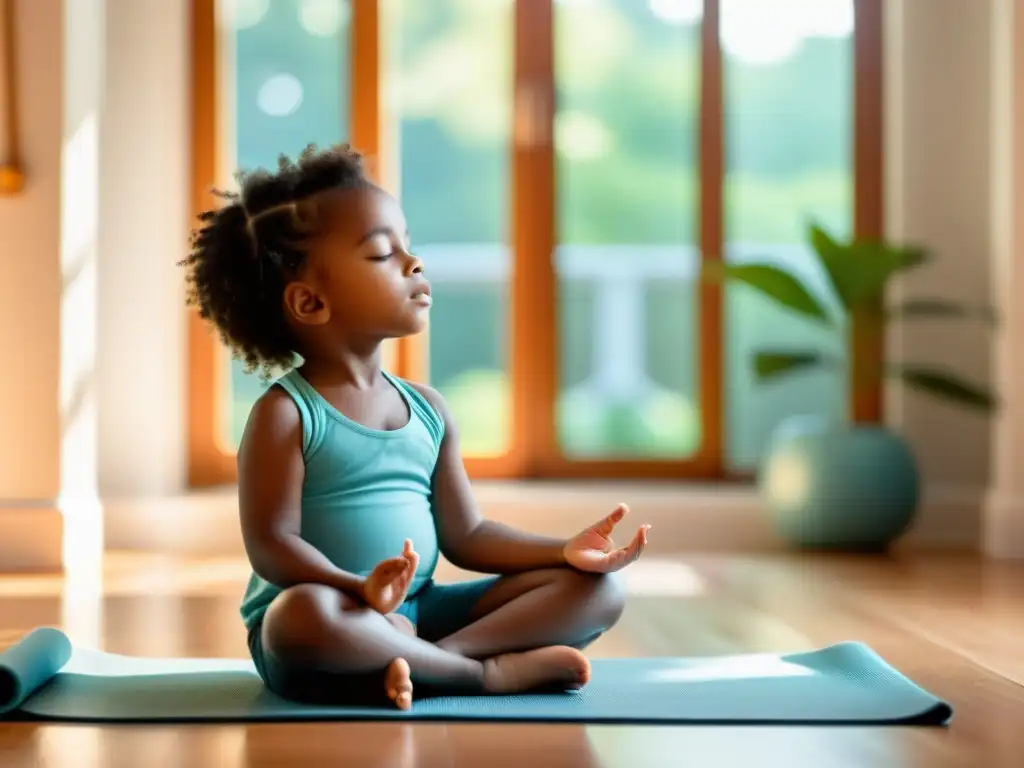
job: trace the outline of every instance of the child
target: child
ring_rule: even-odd
[[[292,698],[310,698],[326,688],[370,680],[399,708],[411,707],[413,681],[443,692],[510,694],[545,687],[577,688],[587,683],[590,666],[580,650],[618,621],[625,597],[610,575],[639,557],[646,543],[648,526],[641,527],[628,547],[614,550],[609,534],[626,513],[625,505],[569,541],[529,535],[480,518],[461,458],[457,428],[442,397],[431,388],[394,377],[381,369],[381,342],[423,331],[432,299],[423,264],[412,252],[399,203],[369,180],[359,155],[346,146],[320,152],[310,146],[295,163],[282,158],[278,171],[240,175],[241,191],[221,209],[204,213],[187,260],[190,300],[251,369],[287,370],[253,405],[238,452],[240,519],[245,546],[253,572],[240,608],[255,666],[270,690]],[[456,566],[492,576],[441,586],[431,578],[441,553]]]

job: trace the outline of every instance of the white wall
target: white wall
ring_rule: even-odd
[[[1024,378],[1024,309],[1019,298],[1024,294],[1024,12],[1018,0],[997,0],[998,15],[994,22],[994,75],[1001,94],[992,128],[993,172],[997,194],[993,214],[993,277],[1004,317],[996,345],[996,379],[1005,397],[1005,406],[998,420],[993,442],[996,459],[984,524],[984,551],[995,557],[1024,558],[1024,434],[1024,392],[1019,385]]]
[[[79,0],[71,6],[57,0],[15,2],[16,71],[27,186],[21,196],[0,199],[3,278],[0,282],[0,344],[11,364],[0,382],[0,567],[59,567],[94,560],[102,548],[102,516],[96,490],[96,282],[99,184],[98,147],[102,117],[104,0]]]
[[[992,3],[981,0],[905,0],[901,2],[886,1],[894,14],[902,4],[903,16],[899,46],[893,46],[890,75],[902,81],[887,106],[894,119],[887,149],[892,175],[900,180],[889,188],[890,235],[928,245],[934,252],[935,264],[915,273],[902,285],[906,296],[940,297],[981,305],[992,304],[992,250],[993,171],[990,159],[994,97],[991,79]],[[904,390],[896,402],[893,418],[910,436],[929,482],[981,490],[988,482],[990,469],[989,420]],[[894,351],[901,360],[939,364],[976,380],[991,381],[993,332],[983,324],[957,321],[904,324],[895,335]]]
[[[103,530],[97,490],[107,497],[173,494],[184,491],[185,353],[181,270],[174,265],[186,253],[188,216],[188,3],[152,0],[16,0],[16,38],[26,185],[22,195],[0,199],[0,345],[11,364],[0,382],[0,568],[55,568],[86,557],[101,541]]]
[[[993,36],[998,29],[992,0],[886,0],[887,231],[892,238],[924,244],[933,251],[934,263],[905,278],[893,296],[943,298],[981,306],[992,306],[993,208],[996,191],[991,138],[994,115],[1001,97],[993,75]],[[939,503],[925,506],[919,525],[930,539],[971,537],[973,545],[979,542],[981,511],[994,460],[990,447],[994,419],[891,385],[887,399],[888,420],[911,440],[920,464],[928,495]],[[890,332],[890,352],[895,360],[941,366],[973,381],[991,385],[995,337],[991,327],[975,321],[956,320],[903,323]]]
[[[188,3],[153,0],[105,0],[77,0],[64,17],[61,0],[21,0],[17,5],[21,121],[29,185],[20,196],[0,199],[0,346],[17,365],[0,379],[0,429],[17,440],[0,440],[0,498],[50,502],[59,495],[61,466],[52,459],[62,438],[58,401],[79,400],[96,358],[93,398],[98,420],[100,485],[103,496],[175,494],[185,487],[185,341],[182,274],[176,264],[187,248],[189,156],[188,143]],[[64,463],[68,472],[85,457],[81,444]],[[66,171],[70,176],[63,208],[61,177]],[[76,370],[61,365],[61,344]],[[77,30],[64,44],[65,20]],[[67,271],[68,290],[62,291],[62,271]],[[106,56],[97,55],[105,40]],[[98,211],[95,185],[99,173]]]
[[[898,357],[939,363],[981,383],[992,384],[1002,402],[999,412],[991,418],[948,407],[895,386],[890,390],[891,421],[911,438],[932,494],[948,498],[945,504],[925,505],[920,526],[931,540],[963,541],[997,557],[1024,557],[1024,480],[1020,470],[1024,452],[1024,402],[1019,387],[1024,368],[1024,314],[1018,301],[1024,290],[1024,8],[1018,0],[886,0],[890,32],[888,109],[889,231],[895,237],[921,241],[934,249],[938,262],[902,283],[901,294],[948,298],[995,308],[1000,318],[995,329],[961,320],[899,328],[891,336]],[[929,514],[944,507],[946,515]]]
[[[52,503],[59,491],[59,465],[55,460],[61,440],[58,400],[61,283],[59,253],[60,247],[61,153],[64,109],[60,97],[63,81],[62,4],[60,0],[21,0],[17,5],[18,74],[20,81],[22,136],[27,185],[21,196],[0,198],[0,346],[10,366],[0,378],[0,505],[15,506]]]

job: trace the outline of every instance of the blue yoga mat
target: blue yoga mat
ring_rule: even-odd
[[[0,719],[96,722],[235,722],[329,720],[386,720],[669,724],[809,724],[946,725],[952,715],[952,708],[899,673],[866,645],[850,642],[802,653],[695,658],[593,659],[591,682],[580,691],[509,696],[462,696],[417,699],[409,712],[390,708],[308,705],[282,699],[265,689],[250,660],[127,657],[73,646],[67,636],[54,628],[39,628],[0,655]]]

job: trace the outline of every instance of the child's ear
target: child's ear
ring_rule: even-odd
[[[291,282],[284,289],[284,300],[285,306],[290,315],[298,322],[310,325],[320,325],[326,323],[330,318],[330,310],[327,304],[313,288],[304,282]]]

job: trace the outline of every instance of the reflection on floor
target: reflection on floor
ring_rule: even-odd
[[[1024,659],[1019,650],[1024,631],[1024,567],[962,558],[891,558],[684,556],[646,559],[627,570],[631,600],[619,626],[589,649],[593,657],[637,655],[719,655],[727,653],[796,651],[848,639],[866,641],[895,666],[954,705],[956,714],[950,729],[601,727],[482,725],[316,724],[188,727],[94,727],[0,724],[0,765],[97,767],[338,765],[407,768],[414,766],[645,766],[962,766],[1020,766],[1024,743]],[[61,625],[77,643],[140,656],[245,656],[246,648],[237,608],[248,568],[239,561],[183,561],[145,556],[111,555],[100,571],[65,579],[42,576],[0,577],[0,648],[40,625]],[[461,574],[442,564],[441,578],[459,578]]]

